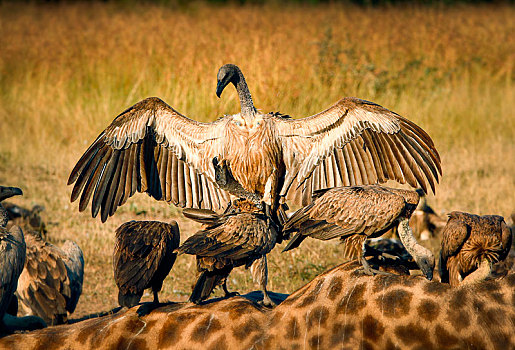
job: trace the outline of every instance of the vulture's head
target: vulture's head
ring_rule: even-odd
[[[232,174],[225,160],[220,161],[219,163],[217,156],[212,159],[213,166],[215,170],[215,180],[218,185],[222,188],[224,188],[228,186],[232,181],[234,179]]]
[[[23,193],[21,189],[16,187],[10,187],[0,186],[0,202],[8,198],[18,195],[23,195]]]
[[[430,281],[432,280],[433,276],[433,272],[435,265],[435,260],[434,256],[431,251],[421,246],[420,245],[422,251],[415,257],[415,260],[420,269],[425,277]]]
[[[232,82],[235,87],[240,78],[240,69],[236,65],[232,64],[224,64],[219,70],[217,76],[217,81],[216,94],[219,98],[223,91],[228,84]]]

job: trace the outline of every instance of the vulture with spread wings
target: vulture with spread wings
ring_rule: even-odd
[[[156,199],[170,202],[180,207],[204,208],[218,210],[228,203],[228,193],[220,189],[215,183],[212,159],[216,157],[221,161],[226,161],[236,179],[248,191],[263,196],[268,178],[275,173],[271,186],[271,205],[276,208],[283,197],[295,198],[305,204],[310,203],[313,191],[329,187],[378,183],[393,180],[416,187],[433,190],[441,174],[440,158],[432,140],[427,133],[414,123],[374,103],[355,98],[343,98],[327,110],[307,118],[295,120],[276,113],[262,114],[255,108],[243,75],[237,66],[229,64],[221,67],[218,73],[217,96],[231,82],[237,89],[241,106],[241,113],[224,117],[210,123],[202,123],[187,118],[158,98],[152,97],[139,102],[122,113],[102,132],[82,156],[70,174],[68,184],[74,184],[71,196],[72,201],[79,199],[79,210],[83,211],[91,200],[92,217],[96,217],[100,211],[103,222],[136,192],[145,192]]]

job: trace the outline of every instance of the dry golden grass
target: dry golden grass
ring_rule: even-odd
[[[431,8],[407,7],[370,9],[347,6],[291,7],[215,7],[195,5],[179,10],[148,5],[119,7],[111,4],[15,5],[0,2],[0,183],[22,187],[26,195],[15,202],[29,206],[35,203],[46,205],[46,218],[54,223],[49,234],[54,243],[66,238],[75,239],[87,255],[84,290],[75,317],[116,307],[116,288],[112,276],[111,259],[115,228],[123,222],[133,219],[178,220],[184,237],[191,235],[198,226],[184,220],[176,209],[137,194],[105,224],[77,210],[77,205],[69,203],[70,189],[66,184],[70,170],[87,147],[118,113],[146,96],[159,96],[190,118],[207,121],[240,110],[235,92],[228,88],[220,100],[215,97],[216,71],[222,64],[231,62],[239,65],[245,73],[256,104],[264,111],[276,110],[296,116],[308,116],[326,108],[344,96],[356,96],[377,102],[418,123],[432,136],[442,157],[444,175],[435,195],[428,200],[438,210],[462,210],[480,214],[495,213],[507,216],[514,210],[515,170],[515,96],[513,67],[515,47],[515,9],[511,6],[464,6]],[[275,291],[290,292],[320,272],[340,261],[340,249],[335,242],[324,243],[307,240],[298,250],[281,255],[278,248],[270,256],[270,288]],[[194,258],[182,256],[167,279],[162,296],[164,300],[185,300],[194,279]],[[236,270],[231,276],[230,287],[244,292],[255,289],[248,272]]]

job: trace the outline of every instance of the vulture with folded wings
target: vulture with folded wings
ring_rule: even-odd
[[[316,191],[313,202],[297,211],[284,223],[283,232],[285,236],[297,232],[282,251],[287,251],[299,246],[304,239],[308,237],[324,240],[340,238],[344,246],[344,256],[350,259],[359,258],[365,271],[370,274],[376,273],[368,265],[365,255],[365,243],[368,238],[380,237],[394,227],[398,227],[398,233],[403,245],[419,267],[427,279],[432,280],[435,262],[433,254],[417,242],[409,225],[409,219],[419,203],[419,195],[417,191],[390,188],[379,185],[367,185],[363,186],[340,187]]]
[[[372,102],[350,97],[344,98],[328,109],[310,117],[295,120],[276,113],[262,114],[254,107],[250,93],[242,73],[237,66],[229,64],[221,67],[218,73],[217,96],[230,82],[236,87],[241,105],[241,113],[226,116],[210,123],[197,122],[184,116],[158,98],[153,97],[142,100],[119,115],[97,138],[82,156],[70,174],[68,184],[74,184],[71,196],[72,201],[79,199],[79,210],[83,211],[91,200],[92,217],[96,217],[100,211],[102,221],[113,215],[117,208],[136,192],[145,192],[156,199],[170,202],[180,207],[202,208],[218,210],[226,206],[229,196],[215,184],[212,159],[216,157],[221,161],[226,161],[237,181],[248,191],[262,196],[269,176],[275,174],[271,186],[272,211],[276,210],[282,198],[295,198],[305,204],[310,203],[313,191],[329,187],[378,183],[393,180],[416,187],[433,189],[441,174],[440,158],[432,140],[426,132],[409,120]]]
[[[210,210],[200,209],[184,209],[183,213],[185,217],[204,224],[203,228],[185,241],[178,249],[179,254],[186,254],[197,255],[197,269],[199,274],[190,298],[190,302],[199,303],[208,298],[216,286],[222,285],[227,297],[233,295],[227,289],[226,280],[233,268],[241,266],[250,267],[254,281],[260,285],[263,293],[263,304],[267,306],[274,305],[267,291],[268,272],[266,255],[275,247],[277,236],[277,231],[271,220],[250,199],[239,199],[232,202],[224,214],[218,214]]]
[[[66,240],[60,248],[44,240],[39,231],[27,231],[25,235],[27,250],[25,266],[19,278],[17,292],[21,307],[25,314],[34,315],[40,317],[49,325],[68,323],[68,316],[74,312],[82,292],[84,273],[84,257],[81,249],[74,241]]]
[[[154,221],[132,221],[122,224],[116,231],[116,242],[113,257],[114,278],[119,290],[118,301],[121,306],[132,307],[139,303],[145,289],[152,288],[154,304],[159,304],[158,292],[162,289],[163,282],[169,273],[175,262],[177,254],[173,251],[178,248],[180,243],[180,232],[178,224],[174,219],[169,223]]]
[[[10,187],[0,186],[0,270],[0,330],[4,327],[3,319],[13,299],[17,286],[19,277],[22,272],[24,266],[26,255],[26,246],[23,233],[19,226],[13,226],[7,230],[7,225],[9,217],[6,209],[2,206],[1,202],[5,199],[18,195],[22,195],[21,189],[14,187]]]
[[[471,284],[480,282],[486,279],[490,274],[493,264],[505,260],[509,253],[512,245],[512,232],[502,216],[494,215],[488,215],[480,216],[462,212],[454,211],[449,214],[448,221],[444,229],[441,245],[439,268],[442,283],[448,283],[452,286],[457,286],[461,284]]]

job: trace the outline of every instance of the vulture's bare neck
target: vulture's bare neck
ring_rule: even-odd
[[[216,182],[220,188],[240,198],[244,198],[250,201],[254,204],[260,209],[262,208],[262,198],[258,195],[252,192],[247,191],[233,176],[231,171],[226,162],[219,164],[218,163],[214,164],[215,171],[216,177]]]
[[[7,225],[9,218],[9,216],[7,210],[3,207],[1,203],[0,204],[0,228],[3,227],[5,228]]]
[[[461,285],[471,285],[479,283],[487,279],[490,274],[491,274],[492,268],[492,263],[487,259],[483,259],[481,263],[479,264],[478,269],[473,272],[469,275],[465,277],[461,283]]]
[[[401,241],[404,246],[410,255],[416,257],[426,253],[427,249],[419,244],[414,237],[411,228],[410,228],[408,219],[402,219],[399,225],[398,229],[398,233]]]
[[[241,109],[241,113],[242,117],[246,119],[249,118],[253,118],[257,112],[254,106],[252,98],[248,87],[242,72],[238,69],[236,73],[236,81],[234,84],[236,88],[240,102]]]
[[[428,280],[432,280],[433,276],[433,271],[435,263],[433,255],[430,250],[419,244],[417,242],[409,225],[409,221],[406,217],[401,219],[398,229],[399,236],[403,245],[411,256],[412,256],[422,272]]]

